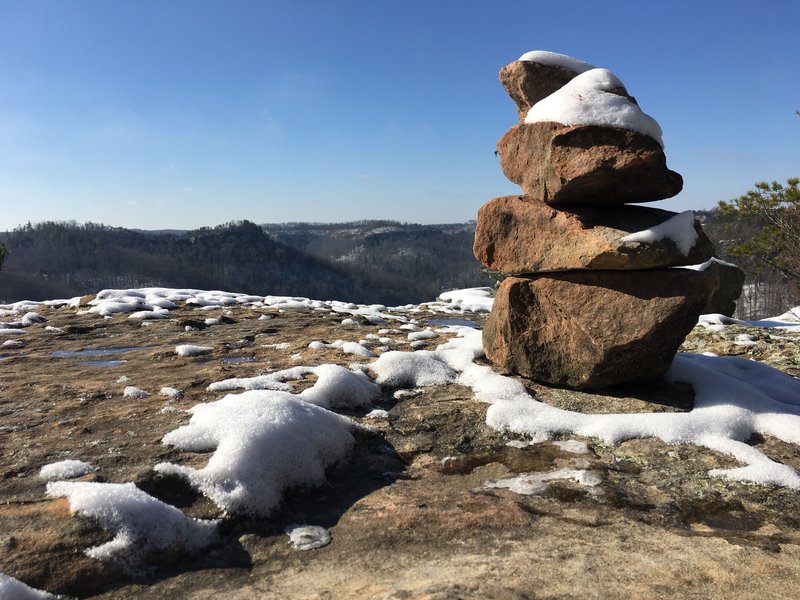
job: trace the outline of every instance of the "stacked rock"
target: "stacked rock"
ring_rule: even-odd
[[[599,387],[657,377],[667,371],[677,350],[717,287],[717,278],[710,272],[669,267],[698,264],[712,257],[713,247],[690,211],[682,214],[628,204],[671,198],[682,189],[682,177],[667,168],[659,124],[641,111],[622,83],[612,73],[567,56],[538,51],[529,53],[500,70],[500,80],[518,106],[520,119],[498,142],[502,170],[511,181],[520,185],[525,195],[495,198],[479,209],[474,248],[476,258],[491,270],[504,275],[483,333],[486,356],[502,371],[573,388]]]

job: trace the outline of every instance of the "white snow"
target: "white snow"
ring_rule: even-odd
[[[313,341],[307,346],[311,349],[338,349],[345,353],[372,358],[378,356],[359,342],[337,340],[329,344],[319,341]]]
[[[389,419],[389,412],[385,410],[381,409],[374,409],[366,414],[364,418],[369,419]]]
[[[21,329],[17,328],[6,328],[0,327],[0,335],[20,335],[25,333],[25,331]]]
[[[266,517],[277,507],[285,490],[296,487],[321,485],[325,480],[325,468],[344,457],[349,451],[354,441],[350,429],[353,423],[348,419],[285,392],[275,391],[249,391],[239,394],[230,394],[215,402],[196,405],[189,411],[192,415],[189,424],[167,434],[162,442],[187,451],[215,451],[206,466],[200,469],[169,463],[156,464],[155,471],[180,475],[227,513],[242,512]]]
[[[167,397],[171,399],[178,399],[184,395],[182,391],[174,387],[168,386],[163,386],[159,391],[159,395]]]
[[[443,385],[454,381],[456,373],[431,351],[419,351],[411,353],[396,351],[390,351],[383,354],[369,366],[370,370],[376,374],[376,382],[383,387],[412,387],[436,385]]]
[[[459,313],[467,311],[472,312],[490,312],[492,307],[494,298],[492,288],[488,287],[478,287],[476,288],[468,288],[444,292],[437,297],[437,302],[427,303],[427,307],[431,310],[444,313]]]
[[[429,328],[419,331],[415,331],[408,334],[408,340],[413,342],[414,341],[426,340],[431,339],[438,337],[438,334],[433,331]]]
[[[717,264],[724,266],[738,268],[738,266],[732,263],[713,257],[703,263],[695,265],[688,265],[681,267],[683,268],[701,271],[704,271],[711,267],[712,265]]]
[[[636,242],[649,244],[657,242],[665,238],[672,241],[684,256],[688,256],[699,237],[694,225],[695,219],[692,211],[685,211],[674,216],[654,227],[627,235],[621,238],[620,242]]]
[[[8,600],[54,600],[59,597],[53,595],[47,592],[35,589],[18,580],[0,572],[0,598]]]
[[[20,340],[5,340],[0,346],[0,347],[5,348],[20,348],[25,346],[24,342]]]
[[[91,464],[78,460],[72,460],[68,459],[45,465],[40,469],[39,475],[40,479],[51,480],[49,481],[77,478],[92,472],[95,468]]]
[[[595,68],[581,73],[559,89],[532,106],[525,119],[524,123],[555,122],[567,125],[592,125],[632,130],[651,137],[663,147],[662,130],[658,123],[627,98],[610,91],[625,86],[610,70]]]
[[[149,393],[134,386],[126,386],[123,391],[123,396],[129,398],[142,398],[146,397],[150,395]]]
[[[345,409],[355,410],[371,406],[372,402],[380,397],[380,387],[360,371],[353,371],[337,365],[328,364],[313,368],[313,372],[318,378],[314,385],[298,394],[300,399],[325,408],[340,410]]]
[[[548,51],[528,51],[518,58],[519,61],[525,61],[536,62],[547,65],[564,67],[573,71],[579,74],[591,69],[595,69],[595,66],[570,56]]]
[[[88,556],[102,560],[115,559],[133,568],[145,554],[152,551],[177,550],[194,553],[217,540],[216,521],[204,521],[188,517],[178,509],[160,501],[141,490],[132,483],[119,484],[87,482],[52,482],[47,484],[47,494],[51,497],[68,497],[71,511],[94,520],[102,527],[115,535],[111,541],[85,551]]]
[[[186,357],[204,355],[213,351],[213,347],[188,344],[184,344],[176,346],[175,351],[177,355]]]

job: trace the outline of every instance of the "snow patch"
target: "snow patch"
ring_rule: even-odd
[[[525,119],[524,123],[554,122],[566,125],[589,125],[618,128],[632,130],[651,137],[663,147],[662,130],[658,123],[627,98],[611,92],[616,88],[624,87],[623,83],[608,69],[595,68],[581,73],[559,89],[532,106]]]
[[[178,509],[160,501],[141,490],[132,483],[121,484],[86,482],[52,482],[47,484],[47,495],[51,497],[68,497],[71,511],[94,520],[104,529],[114,534],[115,538],[104,544],[88,549],[86,555],[101,560],[116,560],[133,569],[148,552],[170,550],[194,553],[213,543],[217,538],[217,521],[204,521],[188,517]]]
[[[569,69],[578,74],[596,68],[595,66],[583,61],[567,55],[546,51],[529,51],[520,56],[518,61],[524,61],[535,62],[546,65],[563,67]]]
[[[83,476],[95,470],[91,464],[78,460],[64,460],[45,465],[40,469],[39,478],[52,481],[55,480],[71,479]]]
[[[684,256],[688,256],[699,237],[694,225],[695,219],[692,211],[686,211],[673,216],[660,224],[648,229],[630,234],[621,238],[620,242],[636,242],[650,244],[657,242],[665,238],[670,239]]]
[[[350,431],[352,421],[318,406],[313,405],[285,392],[273,391],[249,391],[239,394],[230,394],[215,402],[196,405],[188,411],[192,414],[189,424],[167,434],[162,442],[187,451],[215,451],[206,466],[200,470],[167,462],[156,465],[155,470],[165,474],[175,474],[186,478],[190,484],[208,497],[227,513],[241,512],[266,517],[279,505],[284,490],[296,487],[321,485],[325,480],[325,468],[344,457],[355,442]]]

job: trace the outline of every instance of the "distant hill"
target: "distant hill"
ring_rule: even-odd
[[[258,294],[293,295],[369,303],[402,304],[434,299],[443,289],[491,284],[471,254],[474,224],[444,225],[412,225],[384,222],[363,222],[332,225],[296,224],[261,226],[245,221],[185,232],[163,231],[139,231],[93,224],[47,222],[23,227],[0,235],[11,252],[0,274],[0,302],[68,297],[94,292],[102,288],[159,286],[233,290]]]

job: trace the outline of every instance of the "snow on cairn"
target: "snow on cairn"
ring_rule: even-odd
[[[555,122],[567,125],[594,125],[632,130],[651,137],[663,147],[662,130],[658,123],[627,98],[610,91],[625,86],[610,70],[598,68],[581,73],[555,92],[533,105],[525,118],[525,123],[548,122]]]
[[[637,242],[650,244],[661,240],[665,238],[670,239],[684,256],[688,256],[699,237],[694,225],[695,219],[692,211],[684,211],[649,229],[629,234],[621,238],[621,242]]]
[[[71,511],[94,520],[104,529],[116,535],[111,541],[85,551],[88,556],[101,560],[114,560],[133,571],[148,552],[168,550],[195,553],[217,540],[217,522],[190,518],[175,507],[162,502],[136,487],[133,483],[118,484],[87,482],[62,482],[47,483],[47,494],[51,497],[68,497]]]
[[[570,56],[548,51],[529,51],[519,57],[519,61],[537,62],[538,63],[553,66],[558,66],[567,68],[578,74],[596,68],[595,66]]]

